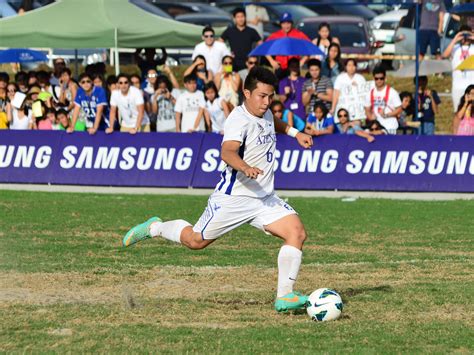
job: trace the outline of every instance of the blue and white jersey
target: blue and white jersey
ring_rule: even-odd
[[[224,169],[221,174],[221,181],[216,185],[216,190],[228,195],[245,196],[262,198],[271,194],[274,192],[274,166],[276,142],[276,137],[273,116],[269,109],[262,118],[257,117],[249,113],[244,104],[234,109],[225,121],[223,142],[228,141],[237,141],[242,142],[238,153],[249,166],[261,169],[264,173],[256,179],[251,179],[229,166]]]
[[[82,88],[78,88],[77,94],[74,101],[76,105],[80,106],[86,120],[87,127],[93,127],[96,117],[97,108],[99,105],[103,105],[107,106],[107,102],[106,93],[104,89],[100,87],[94,87],[90,96],[89,97]],[[106,107],[104,107],[101,120],[99,127],[100,130],[104,130],[105,128],[109,127],[109,121],[106,115]]]

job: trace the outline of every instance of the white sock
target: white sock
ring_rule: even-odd
[[[178,243],[181,243],[180,238],[181,233],[184,228],[192,225],[186,221],[182,220],[172,220],[174,221],[162,222],[155,222],[150,225],[150,233],[153,238],[159,236],[171,241]]]
[[[302,251],[295,247],[288,245],[283,245],[280,250],[278,257],[278,280],[277,297],[281,297],[293,291],[293,286],[296,281],[301,263],[302,257]]]

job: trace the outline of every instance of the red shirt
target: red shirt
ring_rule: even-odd
[[[267,41],[285,37],[289,37],[307,40],[307,41],[311,41],[303,32],[297,29],[293,28],[287,33],[286,34],[283,30],[279,30],[271,34],[267,39]],[[296,58],[300,59],[302,57],[298,56],[277,56],[276,55],[275,60],[280,63],[281,70],[282,69],[287,69],[288,65],[288,60],[295,57]]]

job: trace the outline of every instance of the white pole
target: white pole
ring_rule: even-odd
[[[115,58],[115,75],[118,75],[120,71],[119,55],[118,48],[118,36],[117,32],[118,32],[117,28],[115,28],[115,54],[114,52]]]

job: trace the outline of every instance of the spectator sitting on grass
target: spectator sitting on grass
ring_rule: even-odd
[[[371,134],[365,131],[359,126],[358,121],[351,122],[349,119],[349,113],[346,109],[342,108],[338,110],[337,115],[339,122],[336,126],[338,133],[343,134],[350,134],[348,135],[354,134],[367,139],[369,143],[373,142],[375,139]]]
[[[425,135],[434,135],[435,131],[435,116],[438,112],[438,106],[442,103],[436,91],[428,88],[428,80],[427,76],[419,76],[418,103],[418,119],[421,123],[420,134]]]
[[[210,119],[207,113],[205,113],[205,103],[203,91],[197,91],[196,77],[192,75],[187,75],[183,80],[186,91],[180,95],[176,101],[175,109],[176,117],[176,132],[186,132],[190,133],[196,131],[205,131],[206,129],[204,122],[205,119],[209,130],[211,126]]]
[[[332,116],[328,116],[328,110],[326,106],[322,103],[316,103],[313,112],[308,117],[305,130],[305,133],[315,136],[328,135],[333,134],[335,129],[334,120]]]
[[[304,120],[297,116],[293,114],[290,110],[286,109],[280,101],[273,101],[270,107],[274,117],[280,119],[291,127],[295,128],[302,133],[305,129],[306,124]]]

